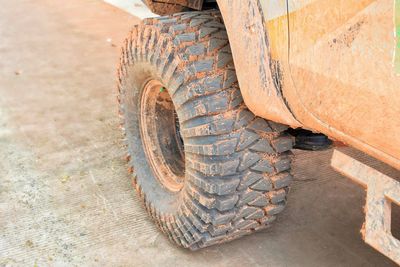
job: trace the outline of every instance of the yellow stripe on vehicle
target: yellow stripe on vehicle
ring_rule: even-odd
[[[275,59],[282,59],[286,58],[288,54],[289,36],[288,29],[290,29],[291,43],[291,53],[298,53],[303,51],[317,42],[325,34],[333,31],[342,25],[348,20],[377,0],[361,0],[357,1],[341,0],[308,0],[298,1],[292,0],[283,1],[279,0],[279,4],[271,5],[268,0],[262,7],[266,17],[266,21],[271,48],[271,56]],[[275,7],[279,9],[277,13],[266,9]],[[283,9],[289,10],[289,15],[288,17]],[[286,9],[286,2],[289,5]],[[285,8],[281,8],[283,4]]]

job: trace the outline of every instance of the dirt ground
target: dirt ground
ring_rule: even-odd
[[[132,25],[139,23],[138,19],[99,0],[80,1],[26,0],[12,1],[0,0],[0,266],[305,266],[394,266],[394,264],[361,241],[359,230],[363,222],[364,189],[333,171],[329,166],[330,150],[322,152],[299,152],[294,168],[295,178],[288,207],[272,228],[230,243],[192,252],[175,247],[158,231],[145,214],[129,181],[116,111],[115,68],[119,54],[119,44]]]

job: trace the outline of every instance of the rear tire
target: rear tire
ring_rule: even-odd
[[[119,101],[128,152],[129,165],[133,176],[133,183],[144,203],[146,210],[159,227],[174,243],[187,248],[196,249],[238,238],[267,227],[285,207],[287,194],[292,177],[290,172],[292,137],[285,133],[287,127],[255,116],[246,108],[239,89],[227,36],[220,14],[216,11],[205,11],[176,14],[172,16],[147,19],[133,28],[123,47],[118,74]],[[164,149],[163,140],[176,140],[164,132],[175,132],[164,122],[171,112],[162,112],[156,116],[145,108],[147,90],[156,94],[153,101],[175,107],[180,133],[183,141],[183,179],[177,190],[168,187],[168,177],[162,177],[164,167],[173,171],[176,166],[169,160],[176,146],[174,141],[167,141],[167,145],[173,149]],[[160,83],[159,89],[146,89],[151,80]],[[153,144],[150,153],[146,142]],[[165,100],[170,96],[172,103]],[[147,138],[147,134],[157,136]],[[153,130],[142,130],[147,127]]]
[[[154,13],[160,15],[167,15],[185,11],[188,9],[178,4],[173,4],[169,3],[159,2],[152,0],[144,0],[144,2],[149,9]]]

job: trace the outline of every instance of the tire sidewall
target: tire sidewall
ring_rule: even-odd
[[[183,190],[177,192],[173,192],[165,189],[156,177],[147,159],[141,135],[140,123],[141,111],[141,100],[145,85],[151,80],[157,80],[165,84],[169,81],[163,81],[155,66],[148,62],[138,62],[127,67],[125,78],[122,82],[121,86],[125,95],[123,99],[123,111],[125,116],[130,119],[125,121],[125,129],[129,156],[131,155],[132,166],[141,166],[135,169],[136,177],[136,181],[146,194],[147,202],[151,203],[158,213],[172,215],[177,213],[179,209],[180,195]]]

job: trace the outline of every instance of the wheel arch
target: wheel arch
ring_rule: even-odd
[[[271,59],[270,54],[269,42],[265,25],[263,12],[259,0],[240,1],[226,0],[217,0],[218,6],[224,20],[231,47],[238,80],[243,97],[246,104],[252,112],[258,116],[294,127],[300,127],[301,125],[294,116],[285,100],[280,87],[281,75],[278,64]]]

